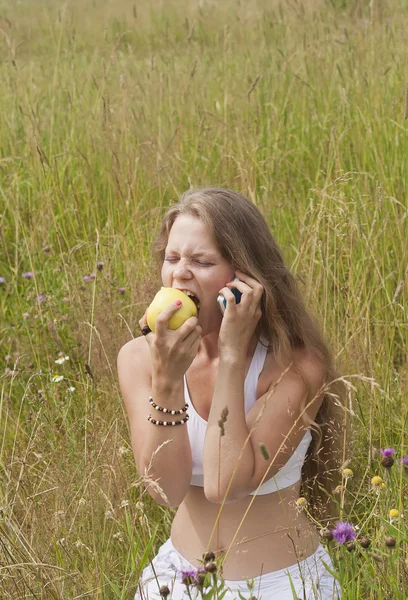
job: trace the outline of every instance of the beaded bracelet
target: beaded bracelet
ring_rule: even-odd
[[[150,414],[147,418],[147,420],[156,425],[167,426],[173,426],[177,425],[184,424],[188,421],[189,417],[188,413],[183,419],[182,419],[178,421],[166,421],[156,420],[152,418]]]
[[[188,406],[187,402],[183,408],[178,410],[174,410],[166,408],[161,407],[155,403],[154,402],[152,397],[149,397],[149,402],[155,410],[173,415],[177,414],[181,414],[187,411],[188,407]]]

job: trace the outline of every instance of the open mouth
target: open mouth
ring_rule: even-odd
[[[200,304],[201,305],[199,300],[192,292],[185,290],[180,290],[182,291],[188,296],[191,298],[191,299],[195,304],[197,308],[197,312],[200,308]]]
[[[199,311],[201,305],[200,302],[197,297],[193,296],[191,296],[191,298],[195,304],[197,308],[197,311]]]

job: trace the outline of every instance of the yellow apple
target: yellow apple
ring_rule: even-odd
[[[171,317],[168,322],[168,328],[173,330],[178,328],[189,318],[193,316],[197,316],[197,308],[195,303],[188,295],[181,291],[174,288],[162,287],[160,290],[155,296],[147,311],[146,315],[147,323],[151,330],[155,332],[156,321],[157,317],[164,309],[177,300],[181,300],[183,304],[180,307]]]

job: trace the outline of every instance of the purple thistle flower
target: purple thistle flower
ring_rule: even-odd
[[[96,265],[98,270],[100,271],[102,270],[104,266],[104,262],[100,261],[96,263],[98,264]]]
[[[124,287],[119,287],[118,290],[120,294],[124,294],[126,290],[126,288]]]
[[[404,455],[401,460],[401,463],[404,467],[408,468],[408,455]]]
[[[85,275],[83,278],[83,281],[87,282],[91,281],[91,277],[89,275]]]
[[[38,303],[40,303],[46,300],[46,295],[44,294],[39,294],[41,295],[37,296],[36,301]]]
[[[384,449],[380,449],[380,453],[384,456],[393,456],[394,452],[395,454],[395,449],[393,448],[386,448],[383,450]]]
[[[0,281],[1,285],[2,283],[6,283],[6,279],[4,277],[0,277]]]
[[[27,279],[28,279],[34,278],[34,273],[32,272],[25,272],[22,274],[22,278],[23,277]]]
[[[199,569],[181,570],[177,570],[177,573],[181,575],[182,582],[187,585],[200,582],[199,576],[200,574],[204,574],[206,573],[205,569],[201,568]]]
[[[90,279],[91,280],[97,279],[96,278],[96,274],[94,273],[90,273],[89,277]]]
[[[332,529],[333,536],[337,542],[342,543],[348,542],[354,540],[356,536],[356,532],[355,532],[352,524],[345,521],[341,521],[337,523],[334,529]]]

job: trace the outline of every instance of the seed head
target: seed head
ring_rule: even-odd
[[[218,425],[220,429],[221,435],[222,436],[226,435],[225,434],[225,431],[224,426],[228,416],[228,407],[224,407],[222,411],[221,412],[221,417],[218,422]]]
[[[194,575],[186,574],[183,576],[182,577],[182,583],[187,586],[192,584],[195,580],[195,576]]]
[[[215,555],[212,551],[208,551],[210,552],[206,552],[203,556],[203,559],[205,563],[207,562],[211,562],[215,560]]]
[[[382,485],[383,481],[383,479],[379,476],[375,476],[371,479],[371,483],[374,488],[378,488]]]
[[[264,443],[263,442],[259,442],[259,447],[261,454],[265,461],[269,460],[270,459],[270,455]]]
[[[360,539],[360,544],[363,548],[367,549],[370,545],[371,544],[371,540],[365,536]]]
[[[395,547],[396,543],[395,537],[389,536],[385,539],[385,543],[387,547],[391,548]]]
[[[393,466],[394,462],[393,454],[395,453],[395,449],[393,448],[385,448],[384,450],[380,448],[380,453],[382,454],[382,458],[381,462],[382,466],[386,468],[390,468]]]
[[[307,502],[306,498],[302,497],[299,497],[296,501],[296,505],[298,509],[302,510],[307,507]]]
[[[350,468],[346,468],[342,470],[344,471],[342,472],[345,478],[348,479],[352,477],[353,477],[354,473],[353,472]]]
[[[322,538],[323,539],[327,541],[332,541],[334,536],[333,535],[332,531],[326,527],[320,530],[320,535]]]
[[[385,468],[389,469],[393,466],[394,462],[394,460],[392,456],[383,456],[382,460],[381,461],[381,465]]]
[[[170,591],[167,585],[162,585],[160,588],[160,596],[164,598],[168,598],[167,597],[170,593]]]
[[[356,547],[354,542],[350,542],[346,544],[346,547],[349,552],[350,552],[354,551]]]
[[[209,573],[215,573],[217,570],[217,566],[215,562],[210,562],[205,565],[205,571]]]

